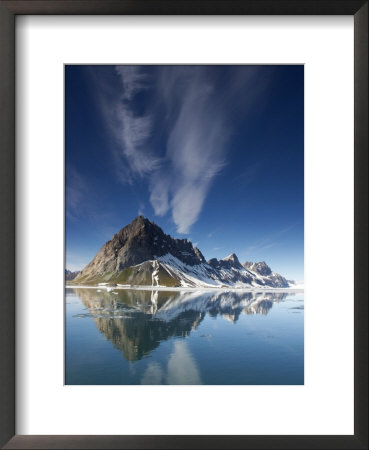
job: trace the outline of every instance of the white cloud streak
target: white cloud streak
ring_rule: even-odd
[[[150,202],[157,216],[161,216],[170,213],[179,233],[189,234],[192,225],[198,220],[208,193],[215,178],[226,164],[228,150],[227,145],[232,129],[232,119],[227,112],[239,101],[239,90],[245,88],[245,84],[255,77],[256,71],[250,68],[246,76],[237,75],[218,91],[206,66],[170,66],[156,67],[152,75],[142,72],[141,66],[117,66],[116,70],[121,82],[121,91],[118,96],[112,93],[103,96],[102,106],[106,120],[115,138],[115,157],[116,167],[123,181],[132,183],[136,177],[147,179],[150,191]],[[135,101],[138,94],[151,91],[151,107],[138,114]],[[158,157],[158,151],[150,147],[153,136],[161,131],[166,137],[164,147]],[[251,99],[256,93],[250,93]]]
[[[142,177],[146,176],[157,169],[160,161],[147,147],[147,143],[151,135],[152,119],[149,115],[137,115],[132,108],[132,100],[136,94],[144,90],[148,89],[148,80],[146,75],[141,73],[138,67],[134,66],[116,66],[116,72],[120,79],[121,83],[121,88],[118,94],[109,86],[105,85],[101,91],[100,106],[107,125],[112,134],[114,143],[113,144],[115,168],[119,175],[122,182],[132,183],[135,176]]]
[[[168,86],[166,90],[173,90],[172,95],[166,91],[165,98],[169,109],[175,108],[170,104],[174,101],[179,102],[179,112],[168,137],[167,146],[167,157],[170,162],[171,170],[171,176],[162,190],[164,201],[161,205],[156,202],[153,204],[156,214],[159,214],[170,206],[172,213],[172,217],[179,233],[189,233],[191,227],[199,217],[207,194],[214,178],[225,164],[225,150],[224,145],[228,137],[228,133],[222,110],[214,107],[214,99],[216,94],[204,75],[196,67],[192,72],[188,69],[185,74],[186,79],[183,83],[183,72],[178,68],[177,81]],[[168,193],[170,198],[169,205],[165,203]],[[179,86],[182,86],[180,98],[178,94]]]

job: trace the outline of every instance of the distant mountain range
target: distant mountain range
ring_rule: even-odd
[[[77,271],[73,272],[69,270],[65,269],[65,277],[66,281],[70,281],[76,278],[76,277],[80,272],[81,271]]]
[[[88,285],[100,283],[137,286],[196,287],[258,287],[285,288],[293,286],[294,282],[287,280],[282,276],[272,271],[265,262],[246,262],[242,264],[234,253],[221,260],[214,258],[206,261],[200,250],[186,239],[175,239],[164,233],[160,227],[143,216],[139,216],[128,225],[123,228],[109,241],[105,243],[90,263],[73,278],[69,278],[73,284],[84,284]]]

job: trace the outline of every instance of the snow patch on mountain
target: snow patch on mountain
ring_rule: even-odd
[[[290,287],[285,279],[278,274],[272,272],[270,276],[264,276],[243,267],[238,261],[237,256],[233,254],[228,257],[227,261],[233,262],[236,267],[229,265],[216,268],[207,263],[203,263],[196,265],[188,265],[169,253],[157,258],[168,273],[171,276],[179,281],[181,286],[186,287],[234,287],[238,288],[251,287],[271,287],[275,284],[278,285],[274,287]]]

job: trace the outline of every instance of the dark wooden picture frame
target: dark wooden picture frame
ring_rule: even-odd
[[[79,449],[157,448],[186,449],[204,448],[253,449],[368,449],[368,443],[368,0],[160,0],[14,0],[0,1],[0,248],[1,252],[0,265],[0,365],[0,446],[10,449],[72,448]],[[355,197],[354,201],[355,215],[354,269],[355,273],[354,300],[355,331],[354,342],[354,378],[355,382],[354,401],[354,435],[342,436],[252,436],[248,435],[230,436],[102,436],[15,436],[15,303],[16,289],[15,266],[15,162],[15,17],[29,14],[143,14],[156,15],[160,14],[255,15],[354,15],[354,81],[354,106]]]

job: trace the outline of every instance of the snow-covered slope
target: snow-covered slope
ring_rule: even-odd
[[[193,265],[187,264],[169,253],[167,254],[134,266],[126,268],[116,273],[110,274],[106,274],[97,280],[90,280],[89,283],[93,283],[97,281],[101,284],[109,283],[114,284],[135,286],[176,287],[231,288],[252,288],[256,287],[273,288],[284,288],[292,286],[286,279],[273,272],[268,275],[262,275],[258,272],[247,269],[237,262],[236,264],[230,263],[227,259],[219,261],[217,267],[206,262]],[[103,279],[104,283],[100,283]]]
[[[187,239],[179,240],[165,234],[162,229],[148,220],[139,215],[133,222],[122,229],[109,241],[103,246],[93,259],[77,276],[72,283],[77,284],[94,284],[103,283],[148,286],[183,287],[257,287],[288,288],[291,284],[285,278],[271,270],[265,262],[246,262],[242,265],[234,253],[221,260],[214,258],[206,261],[200,250],[192,245]]]
[[[268,287],[289,287],[289,283],[283,277],[271,271],[269,275],[262,275],[257,272],[243,267],[238,261],[236,255],[231,255],[237,259],[230,261],[229,257],[220,261],[217,268],[207,263],[203,263],[191,266],[184,263],[170,254],[158,258],[155,263],[161,265],[173,279],[177,280],[180,287],[259,287],[263,286]],[[223,265],[222,262],[229,263]]]

